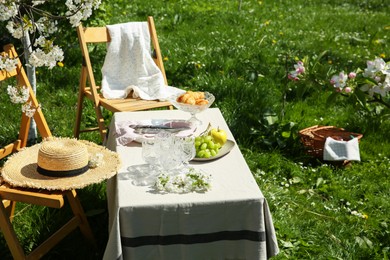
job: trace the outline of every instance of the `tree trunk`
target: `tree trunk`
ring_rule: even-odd
[[[26,62],[29,60],[30,55],[32,51],[32,48],[29,34],[26,32],[24,37],[22,38],[22,42],[24,49],[24,55]],[[36,94],[36,74],[35,67],[33,66],[24,66],[26,67],[27,75],[34,93]],[[30,127],[28,137],[28,141],[31,142],[35,142],[37,138],[37,130],[35,121],[32,118],[30,125]]]

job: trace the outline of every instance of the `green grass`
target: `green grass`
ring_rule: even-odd
[[[177,87],[211,91],[216,97],[215,107],[220,108],[270,206],[281,252],[275,259],[388,259],[390,247],[390,220],[389,142],[390,122],[388,117],[361,110],[342,97],[332,104],[326,104],[330,92],[324,85],[308,83],[302,86],[308,91],[299,99],[296,86],[286,81],[286,69],[291,70],[296,58],[316,57],[325,51],[319,71],[325,80],[328,69],[338,71],[364,67],[367,60],[382,55],[388,61],[390,57],[390,6],[386,0],[309,0],[243,1],[239,10],[239,1],[208,0],[147,1],[135,0],[130,1],[107,1],[88,23],[93,25],[118,23],[133,20],[144,20],[147,15],[154,16],[165,63],[169,84]],[[57,136],[73,136],[79,72],[81,62],[76,31],[66,31],[67,37],[64,42],[66,52],[65,67],[38,71],[38,96],[53,134]],[[315,124],[334,125],[365,134],[360,143],[362,162],[353,162],[349,167],[338,167],[320,162],[305,155],[297,134],[298,130]],[[100,246],[98,255],[94,254],[77,232],[49,253],[45,258],[65,259],[80,256],[84,259],[101,258],[107,238],[107,217],[105,192],[103,183],[79,191],[85,210],[91,215],[89,219]],[[65,218],[56,211],[20,204],[17,209],[22,211],[14,220],[25,251],[30,251],[48,233]],[[10,112],[16,109],[7,100],[6,91],[0,91],[0,97],[3,114],[0,118],[0,144],[17,135],[18,121]],[[0,239],[0,259],[10,258],[4,239]],[[271,113],[278,118],[274,125],[267,124],[264,118]],[[98,135],[90,134],[82,137],[99,142]],[[85,119],[89,124],[94,113],[91,109]]]

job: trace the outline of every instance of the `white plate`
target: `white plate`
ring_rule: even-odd
[[[216,156],[212,156],[208,158],[198,158],[196,157],[192,160],[195,161],[209,161],[217,159],[222,157],[229,153],[233,148],[235,146],[235,142],[231,140],[227,140],[225,144],[221,147],[217,155]]]
[[[150,119],[152,120],[148,120],[132,121],[128,122],[129,126],[129,130],[131,133],[131,135],[135,142],[141,143],[145,139],[153,139],[155,135],[156,134],[150,133],[137,133],[137,131],[133,128],[137,127],[148,126],[154,127],[159,126],[168,126],[174,129],[175,128],[180,128],[184,127],[189,129],[185,129],[174,134],[177,136],[191,136],[194,132],[196,129],[196,127],[186,120],[177,120],[155,119]]]

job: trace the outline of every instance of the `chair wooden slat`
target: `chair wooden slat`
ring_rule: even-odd
[[[103,43],[110,42],[111,40],[108,30],[106,27],[95,27],[83,28],[80,24],[79,28],[83,30],[84,34],[85,42],[88,43]]]
[[[52,191],[31,189],[11,187],[11,186],[7,184],[0,185],[0,190],[1,198],[6,200],[15,201],[32,204],[51,207],[54,208],[61,208],[64,204],[64,192],[60,191]]]
[[[0,149],[0,159],[4,158],[13,153],[14,152],[19,151],[21,147],[21,140],[16,140],[16,141],[12,143],[7,145]]]

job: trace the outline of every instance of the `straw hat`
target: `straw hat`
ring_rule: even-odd
[[[60,138],[53,137],[45,139],[42,143],[26,148],[25,148],[9,157],[4,166],[1,172],[3,179],[11,185],[20,187],[33,188],[52,190],[62,190],[79,189],[91,184],[97,183],[110,178],[115,175],[121,166],[121,162],[118,154],[91,142],[67,138]]]

